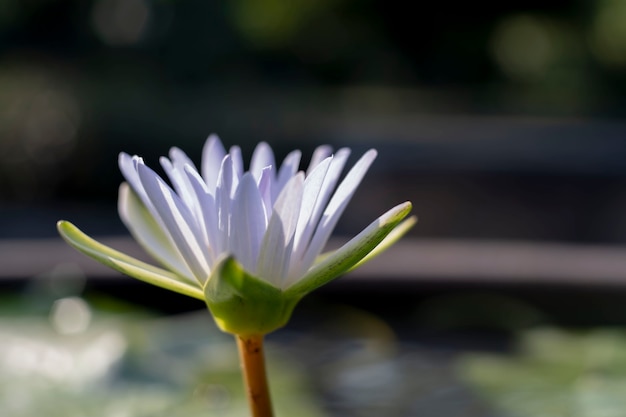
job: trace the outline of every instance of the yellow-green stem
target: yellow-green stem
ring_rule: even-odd
[[[256,335],[254,336],[236,336],[246,392],[251,411],[252,417],[272,417],[273,415],[270,396],[266,374],[264,359],[263,344],[263,335]]]

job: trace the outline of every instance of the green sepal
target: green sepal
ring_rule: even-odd
[[[386,237],[391,234],[395,229],[410,212],[412,208],[411,202],[405,202],[395,207],[380,217],[347,243],[318,262],[296,283],[289,287],[285,292],[290,297],[302,297],[317,288],[351,270],[363,260],[370,259],[367,255],[374,251],[376,255],[382,252],[375,249],[382,243],[382,250],[390,246],[383,242]],[[406,229],[401,227],[401,232],[406,232],[415,222],[410,220]],[[396,240],[392,234],[391,243]]]
[[[348,270],[351,271],[358,268],[362,265],[368,262],[388,249],[398,241],[410,230],[417,224],[417,216],[412,216],[405,219],[394,228],[375,248],[356,264]]]
[[[69,245],[99,262],[124,274],[151,284],[185,295],[204,300],[204,295],[200,288],[191,285],[185,282],[184,279],[173,273],[146,263],[111,248],[91,238],[84,233],[70,222],[61,220],[57,224],[57,228],[60,234]]]
[[[250,274],[232,257],[226,257],[217,264],[204,289],[206,302],[219,328],[226,332],[242,336],[251,335],[264,335],[284,326],[290,318],[294,308],[301,297],[288,296],[281,290]]]

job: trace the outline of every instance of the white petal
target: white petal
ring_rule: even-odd
[[[271,166],[275,166],[275,160],[273,152],[270,146],[265,142],[260,142],[256,147],[253,153],[249,170],[257,181],[259,180],[264,169]]]
[[[247,173],[243,177],[240,183],[233,202],[231,221],[231,227],[230,238],[232,251],[238,261],[250,272],[254,272],[257,262],[261,243],[266,227],[266,218],[262,200],[254,178],[251,173]]]
[[[216,261],[221,251],[220,244],[220,238],[218,230],[217,210],[215,204],[215,200],[214,196],[210,194],[206,185],[196,170],[189,166],[185,166],[185,173],[192,189],[195,201],[194,208],[196,209],[194,215],[203,231],[203,236],[212,264]]]
[[[358,186],[377,155],[376,151],[372,149],[364,154],[346,176],[337,189],[327,206],[320,221],[302,260],[302,265],[308,268],[323,249],[336,224]]]
[[[144,163],[141,157],[135,156],[131,156],[128,154],[123,152],[119,154],[118,161],[118,165],[123,176],[133,189],[146,205],[152,205],[146,199],[145,193],[137,172],[137,166]]]
[[[202,283],[208,278],[210,271],[206,250],[202,245],[201,233],[197,223],[190,211],[168,185],[152,170],[144,165],[139,165],[138,170],[139,176],[145,189],[157,212],[184,260],[195,275],[197,280]]]
[[[267,220],[271,217],[273,201],[272,200],[272,192],[274,173],[274,169],[273,165],[268,167],[264,168],[258,181],[258,188],[262,198]]]
[[[257,275],[275,286],[280,287],[288,271],[293,240],[301,205],[304,179],[302,172],[291,179],[280,194],[275,204],[262,244],[257,267]]]
[[[276,183],[274,187],[273,196],[274,202],[278,195],[292,177],[295,176],[298,171],[300,161],[301,157],[301,151],[296,150],[289,153],[285,158],[277,174]]]
[[[234,175],[234,182],[235,186],[233,189],[233,194],[230,196],[233,197],[234,195],[234,191],[236,188],[236,186],[243,175],[244,171],[242,155],[240,147],[236,146],[232,146],[229,151],[232,160],[232,164]]]
[[[217,187],[215,191],[215,203],[217,215],[217,228],[219,236],[218,244],[221,252],[226,252],[230,250],[229,244],[230,222],[230,217],[232,202],[234,176],[231,156],[229,154],[223,159],[218,178]]]
[[[172,147],[170,150],[170,155],[171,163],[175,170],[175,174],[178,184],[174,184],[174,179],[171,180],[178,193],[189,206],[194,205],[193,191],[187,175],[185,175],[185,167],[188,166],[193,170],[197,172],[197,168],[191,159],[183,151],[176,147]]]
[[[191,183],[190,175],[187,171],[193,174],[194,179],[202,184],[201,189],[206,190],[207,188],[193,164],[185,154],[173,147],[170,154],[174,158],[172,162],[166,158],[162,157],[160,161],[172,184],[178,195],[189,209],[199,225],[202,232],[203,240],[204,245],[208,245],[208,238],[204,221],[204,216],[203,209],[200,205],[200,201],[203,197],[198,195],[197,191]]]
[[[182,170],[185,165],[190,165],[193,169],[197,171],[196,167],[192,160],[188,157],[186,153],[177,147],[172,147],[169,154],[174,166],[181,170]]]
[[[191,282],[195,282],[195,278],[193,274],[186,265],[179,252],[170,240],[169,235],[162,230],[158,223],[143,204],[127,183],[122,183],[119,189],[118,210],[120,217],[135,239],[150,255],[168,269],[183,277],[187,278]]]
[[[313,212],[311,216],[311,223],[317,225],[334,190],[349,157],[351,153],[350,149],[346,148],[342,148],[332,157],[332,161],[325,177],[324,182],[317,198]]]
[[[302,232],[298,245],[294,254],[297,258],[291,260],[290,276],[298,276],[304,273],[317,257],[312,255],[305,257],[306,251],[310,244],[321,217],[340,177],[346,162],[350,154],[349,148],[342,148],[330,159],[330,165],[327,169],[321,187],[317,192],[312,210],[305,228]],[[320,163],[316,169],[314,169],[311,175],[317,170],[322,163]],[[315,192],[316,188],[310,188],[311,193]],[[313,187],[312,183],[309,187]]]
[[[226,152],[218,136],[213,134],[208,137],[203,148],[202,155],[202,176],[207,186],[210,193],[214,195],[217,183],[219,171],[223,160],[226,154]]]
[[[316,166],[316,168],[305,178],[303,192],[302,203],[294,238],[294,244],[289,275],[300,274],[299,262],[307,247],[316,225],[318,221],[312,217],[317,202],[320,196],[320,193],[333,158],[332,155]]]
[[[194,204],[193,191],[186,175],[184,174],[183,167],[177,164],[175,165],[168,159],[162,156],[159,160],[163,169],[167,175],[172,185],[176,192],[182,199],[188,207],[193,207]]]
[[[332,155],[332,147],[328,145],[321,145],[316,148],[313,153],[308,167],[306,173],[307,177],[317,165],[327,158]]]
[[[119,154],[118,162],[120,170],[128,183],[138,197],[162,228],[166,228],[165,227],[153,204],[147,195],[138,173],[138,166],[145,165],[143,159],[137,156],[131,156],[123,152]]]

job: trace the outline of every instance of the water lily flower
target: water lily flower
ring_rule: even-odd
[[[70,245],[101,262],[132,277],[205,301],[220,328],[236,335],[262,335],[281,327],[288,321],[294,307],[303,296],[380,253],[406,232],[416,222],[413,216],[405,220],[411,209],[411,202],[399,204],[378,218],[355,237],[337,250],[323,253],[325,246],[345,208],[376,156],[376,150],[367,151],[340,181],[351,150],[344,148],[333,154],[329,146],[317,147],[305,172],[299,170],[301,151],[292,151],[279,166],[269,145],[262,142],[255,148],[247,172],[244,167],[240,148],[235,146],[227,152],[217,136],[211,135],[205,144],[200,171],[183,151],[172,147],[168,158],[159,159],[169,183],[147,166],[141,157],[120,153],[119,166],[126,181],[120,186],[118,210],[122,220],[136,240],[161,266],[153,266],[110,248],[90,238],[69,222],[60,220],[57,228]]]

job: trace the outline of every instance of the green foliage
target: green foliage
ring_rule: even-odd
[[[16,316],[0,319],[0,408],[2,416],[21,417],[41,416],[52,417],[98,417],[115,416],[138,417],[201,417],[210,416],[231,417],[247,415],[248,409],[243,390],[237,354],[231,337],[217,331],[204,311],[199,314],[164,318],[142,318],[96,314],[90,325],[83,333],[65,335],[57,333],[44,318]],[[275,398],[276,414],[285,416],[320,417],[324,415],[313,399],[306,377],[284,352],[280,352],[280,360],[271,358],[278,354],[270,343],[267,347],[273,389],[282,394]]]
[[[487,400],[507,416],[518,417],[622,417],[626,408],[626,334],[623,330],[603,329],[575,333],[554,329],[540,329],[524,333],[520,340],[520,351],[515,355],[469,355],[461,358],[459,364],[461,375]]]

